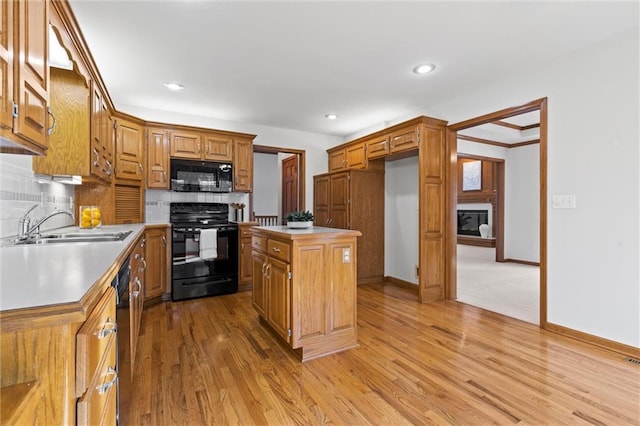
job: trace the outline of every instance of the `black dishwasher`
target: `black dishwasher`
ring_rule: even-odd
[[[130,259],[128,256],[121,266],[116,276],[112,282],[112,286],[116,289],[116,322],[118,329],[116,343],[116,370],[118,375],[118,379],[116,397],[116,424],[119,424],[120,398],[120,382],[122,378],[122,373],[126,371],[126,368],[122,368],[120,364],[121,356],[121,351],[125,349],[128,341],[129,321],[128,294],[130,277],[131,276]]]

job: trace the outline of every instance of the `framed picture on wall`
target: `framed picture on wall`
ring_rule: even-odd
[[[463,163],[463,180],[462,190],[465,191],[482,190],[482,181],[481,183],[482,170],[481,169],[482,161],[469,161]]]

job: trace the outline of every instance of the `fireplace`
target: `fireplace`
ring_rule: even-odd
[[[457,234],[460,235],[480,236],[479,226],[482,224],[489,224],[489,214],[488,210],[457,210]]]

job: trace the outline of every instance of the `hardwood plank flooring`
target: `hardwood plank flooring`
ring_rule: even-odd
[[[640,424],[640,366],[624,360],[624,356],[541,330],[537,326],[454,301],[418,304],[416,295],[396,287],[374,284],[358,287],[359,348],[302,363],[259,320],[251,305],[251,292],[172,303],[166,302],[144,310],[134,381],[122,377],[120,421],[124,425],[330,424],[351,425],[382,424],[562,424],[623,425]]]

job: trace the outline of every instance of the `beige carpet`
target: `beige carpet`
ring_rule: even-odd
[[[512,263],[495,263],[495,249],[457,244],[457,300],[475,306],[499,313],[531,323],[539,324],[539,267]]]

